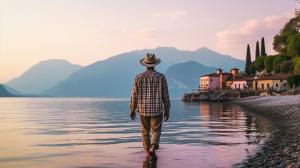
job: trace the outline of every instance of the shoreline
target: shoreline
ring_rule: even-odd
[[[300,165],[300,99],[300,95],[294,95],[290,96],[273,96],[265,97],[255,96],[243,98],[237,100],[233,100],[232,102],[244,108],[251,110],[254,114],[259,115],[271,120],[277,128],[275,129],[265,143],[260,146],[257,153],[238,164],[234,167],[299,167]]]
[[[257,113],[261,115],[267,116],[272,119],[285,121],[289,120],[290,124],[292,120],[292,123],[297,124],[296,121],[300,121],[300,95],[289,95],[287,96],[268,96],[264,97],[260,96],[254,96],[237,99],[232,101],[234,103],[251,110],[255,113]]]

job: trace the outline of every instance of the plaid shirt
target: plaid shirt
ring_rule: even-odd
[[[136,76],[131,94],[130,108],[131,112],[134,112],[137,108],[140,115],[145,116],[158,116],[163,112],[169,113],[170,106],[170,102],[169,98],[168,89],[167,83],[164,75],[160,73],[153,70],[146,70],[145,72],[141,73]]]

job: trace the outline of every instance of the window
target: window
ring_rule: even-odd
[[[261,87],[263,91],[264,89],[264,84],[261,84]]]
[[[277,82],[275,86],[278,87],[279,86]]]
[[[238,88],[240,89],[240,84],[238,84]]]
[[[211,83],[213,80],[214,79],[211,79]]]

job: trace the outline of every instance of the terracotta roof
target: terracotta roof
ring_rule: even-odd
[[[206,74],[199,77],[212,76],[216,77],[220,76],[216,73],[209,73],[211,74]]]
[[[254,76],[239,76],[234,79],[230,79],[226,81],[250,81],[254,80]]]
[[[214,77],[219,77],[219,74],[215,73],[211,73],[209,74],[208,74],[200,76],[201,77],[209,76]],[[226,73],[220,73],[223,75],[233,75],[230,73],[224,72]]]
[[[289,74],[276,74],[274,75],[263,76],[253,79],[256,80],[285,80],[291,75]]]

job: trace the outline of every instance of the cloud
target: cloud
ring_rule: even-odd
[[[154,16],[159,17],[164,17],[172,19],[176,19],[180,17],[185,16],[187,15],[187,11],[183,10],[173,10],[175,11],[160,12],[154,13]]]
[[[137,31],[137,34],[139,38],[150,39],[155,38],[157,35],[159,31],[158,30],[156,27],[145,27],[142,29]]]
[[[246,49],[246,44],[250,44],[252,48],[252,56],[255,54],[253,53],[256,41],[261,39],[261,37],[265,37],[266,43],[266,47],[267,53],[271,54],[275,53],[272,48],[273,37],[277,34],[287,21],[292,17],[293,17],[293,13],[289,12],[280,16],[272,15],[273,16],[268,16],[260,20],[258,19],[253,20],[249,20],[243,24],[234,26],[232,28],[225,30],[216,33],[217,43],[218,50],[228,54],[236,56],[244,60]]]

